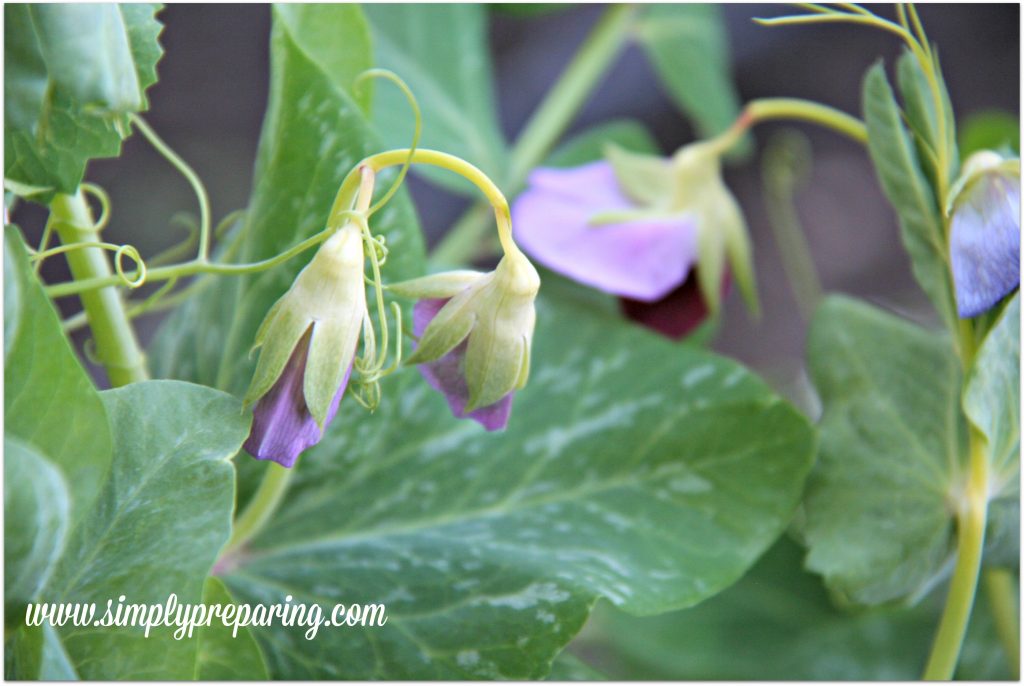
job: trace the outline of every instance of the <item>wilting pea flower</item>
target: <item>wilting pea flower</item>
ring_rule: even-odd
[[[749,241],[741,210],[720,177],[720,148],[708,143],[696,143],[680,149],[672,158],[634,154],[609,145],[606,159],[570,169],[537,169],[530,175],[528,188],[513,205],[513,221],[517,240],[530,255],[549,268],[582,283],[633,302],[658,303],[680,289],[694,270],[704,301],[712,312],[718,311],[728,258],[732,273],[752,310],[757,308]]]
[[[1019,285],[1020,225],[1020,159],[1005,159],[993,151],[980,151],[966,161],[962,172],[953,189],[948,213],[951,219],[950,254],[959,317],[974,317],[988,310]]]
[[[254,346],[261,348],[258,364],[245,399],[246,406],[255,402],[252,428],[244,447],[254,458],[273,460],[286,467],[291,467],[300,453],[320,441],[324,426],[333,419],[348,382],[366,310],[363,241],[359,228],[348,224],[324,242],[312,260],[296,278],[290,289],[271,308],[257,333]]]
[[[414,332],[420,339],[407,363],[420,365],[421,372],[432,387],[443,393],[454,415],[473,419],[491,431],[505,428],[508,422],[513,393],[525,385],[529,374],[530,353],[535,322],[535,299],[541,282],[537,272],[524,255],[517,251],[507,252],[493,272],[456,271],[430,276],[389,286],[393,292],[420,299],[414,309]]]

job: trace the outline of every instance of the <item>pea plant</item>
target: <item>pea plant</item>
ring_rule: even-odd
[[[1020,162],[1012,139],[973,149],[963,146],[934,45],[914,5],[897,5],[892,20],[857,5],[799,5],[788,15],[758,20],[764,31],[814,31],[825,23],[884,33],[904,49],[896,64],[874,63],[863,77],[859,114],[786,96],[740,102],[730,78],[726,37],[717,6],[609,5],[513,142],[499,127],[487,29],[490,8],[480,5],[282,5],[271,8],[270,94],[246,208],[213,218],[204,182],[144,118],[162,54],[160,6],[6,4],[5,19],[4,450],[5,675],[12,679],[883,679],[1018,678]],[[786,285],[757,282],[744,210],[722,178],[722,164],[748,164],[756,125],[769,120],[809,123],[861,144],[895,213],[914,277],[935,310],[931,328],[851,297],[798,288],[816,278],[789,201],[792,164],[766,166],[791,275],[810,317],[806,365],[820,409],[798,409],[750,369],[707,349],[734,286],[752,317],[760,311],[759,291]],[[127,137],[140,136],[192,185],[199,208],[186,240],[155,256],[103,237],[119,209],[87,175],[90,159],[117,157]],[[698,132],[698,139],[669,154],[636,121],[612,120],[569,138],[575,116],[631,41],[643,48],[653,78]],[[405,181],[409,172],[472,202],[429,255]],[[134,320],[159,312],[164,318],[152,343],[141,347]],[[47,283],[41,265],[66,259],[71,280]],[[46,208],[45,226],[24,224],[30,203]],[[62,318],[56,301],[81,310]]]

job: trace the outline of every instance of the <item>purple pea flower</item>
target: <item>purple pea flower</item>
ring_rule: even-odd
[[[549,268],[583,284],[620,297],[625,315],[672,338],[682,337],[718,308],[730,270],[753,311],[758,309],[746,224],[736,201],[721,180],[719,150],[709,143],[696,143],[680,149],[672,158],[633,154],[610,146],[606,151],[607,159],[568,169],[537,169],[529,176],[528,187],[515,202],[512,211],[517,240],[532,257]]]
[[[599,215],[635,211],[638,207],[624,194],[611,163],[600,161],[569,169],[537,169],[529,176],[528,187],[515,202],[512,210],[516,239],[523,249],[541,264],[567,277],[607,293],[645,302],[654,302],[664,297],[684,282],[697,257],[697,227],[692,217],[680,216],[651,219],[646,218],[596,225],[591,221]]]
[[[488,431],[494,431],[506,428],[510,415],[514,390],[510,391],[493,404],[466,412],[466,408],[469,401],[469,390],[465,375],[465,359],[469,340],[464,340],[439,359],[419,365],[420,371],[429,384],[444,395],[453,414],[458,418],[470,418],[479,423]],[[422,336],[429,324],[447,303],[449,299],[425,299],[417,302],[413,311],[414,334],[418,337]]]
[[[257,401],[253,411],[253,424],[249,436],[244,444],[244,449],[257,459],[275,461],[285,467],[292,467],[300,453],[319,442],[323,432],[309,411],[303,392],[303,380],[306,369],[310,335],[308,330],[296,347],[283,372],[268,392]],[[329,424],[336,415],[340,401],[345,392],[351,372],[351,364],[329,407],[323,424]]]
[[[319,441],[327,424],[334,418],[349,380],[366,309],[363,269],[364,257],[362,237],[359,227],[351,224],[341,229],[324,242],[314,257],[296,278],[291,287],[271,308],[256,335],[254,347],[261,347],[259,360],[245,399],[246,406],[255,403],[251,431],[243,447],[257,459],[275,461],[285,467],[293,466],[299,454]]]
[[[1006,160],[991,151],[982,151],[971,156],[964,165],[964,170],[952,193],[951,212],[950,251],[958,313],[961,318],[975,317],[990,309],[1004,297],[1018,287],[1020,279],[1020,175],[1019,160]]]
[[[390,285],[389,291],[419,300],[414,308],[414,333],[418,338],[417,347],[405,363],[420,365],[420,370],[430,385],[443,394],[456,418],[472,418],[490,432],[507,427],[514,392],[524,387],[529,375],[531,346],[536,317],[535,300],[541,282],[535,268],[516,246],[510,245],[496,268],[492,272],[457,271],[438,274]]]

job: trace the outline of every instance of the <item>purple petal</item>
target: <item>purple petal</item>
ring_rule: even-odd
[[[508,424],[514,392],[511,392],[493,404],[479,408],[467,414],[465,410],[469,397],[469,393],[464,371],[464,360],[469,340],[465,340],[450,352],[435,361],[419,365],[420,372],[431,386],[444,395],[454,416],[458,418],[470,418],[478,422],[488,431],[504,429]],[[413,311],[413,322],[414,334],[420,337],[430,322],[447,302],[447,299],[425,299],[417,302]]]
[[[515,238],[527,253],[549,268],[575,280],[609,293],[649,302],[662,298],[685,280],[697,254],[697,232],[692,220],[686,217],[637,221],[601,226],[590,225],[591,217],[604,212],[636,209],[620,189],[611,165],[606,162],[595,162],[575,169],[537,169],[530,176],[528,189],[519,196],[512,209]]]
[[[322,437],[322,432],[308,410],[303,394],[303,379],[308,351],[309,337],[308,332],[300,341],[281,375],[269,391],[254,406],[252,430],[244,445],[245,450],[257,459],[275,461],[285,467],[292,467],[300,453],[319,442]],[[331,422],[336,414],[351,373],[351,365],[329,408],[325,421],[325,426]]]
[[[699,287],[695,270],[684,283],[660,300],[650,303],[624,298],[619,302],[626,317],[671,339],[680,340],[689,334],[707,320],[708,311]],[[731,286],[731,280],[728,271],[724,277],[721,291],[723,296],[727,295]]]
[[[977,186],[969,191],[970,197],[955,209],[951,223],[950,246],[953,273],[959,317],[965,318],[977,316],[989,309],[1019,285],[1020,277],[1019,257],[1020,251],[1020,189],[1016,180],[996,174],[988,174],[976,182]]]

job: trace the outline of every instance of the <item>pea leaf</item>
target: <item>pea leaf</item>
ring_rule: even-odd
[[[823,301],[812,323],[808,349],[812,378],[823,402],[819,457],[805,496],[808,567],[824,575],[830,588],[856,603],[874,604],[921,595],[939,579],[953,550],[953,512],[950,507],[960,487],[966,453],[966,423],[960,410],[960,372],[949,339],[854,300],[834,296]]]
[[[928,80],[919,63],[912,53],[906,50],[897,62],[897,83],[905,105],[906,114],[920,159],[928,162],[925,166],[931,183],[934,188],[940,179],[945,183],[950,183],[955,172],[958,159],[955,121],[953,117],[952,108],[940,69],[935,69],[936,79],[941,95],[942,118],[945,128],[943,133]],[[937,169],[938,160],[931,156],[943,144],[950,153],[945,169]]]
[[[965,159],[970,155],[981,150],[1006,150],[1009,156],[1019,156],[1020,148],[1020,126],[1018,117],[1008,112],[1000,110],[986,110],[967,117],[959,131],[958,137],[961,154]]]
[[[914,146],[902,122],[901,111],[895,100],[882,64],[878,63],[869,70],[864,78],[863,95],[864,116],[869,138],[869,151],[884,193],[895,209],[899,218],[902,241],[909,254],[914,275],[945,323],[952,328],[956,319],[948,254],[940,212],[933,192],[926,178]],[[912,120],[922,127],[929,125],[929,113],[920,103],[918,94],[911,102]]]
[[[58,468],[64,476],[70,497],[70,521],[78,521],[97,496],[111,461],[111,436],[105,409],[96,390],[62,331],[59,318],[29,263],[26,249],[18,229],[10,227],[5,230],[4,272],[5,308],[5,393],[4,416],[6,436],[17,438]]]
[[[779,534],[791,516],[810,462],[812,435],[802,417],[737,364],[691,349],[682,349],[574,303],[540,303],[530,384],[518,395],[508,431],[489,435],[472,422],[453,420],[443,399],[413,372],[388,379],[381,407],[369,417],[346,401],[326,438],[302,458],[285,501],[266,530],[224,573],[235,598],[253,603],[292,594],[298,602],[384,604],[388,623],[375,627],[324,627],[313,642],[304,639],[298,628],[268,627],[255,631],[275,678],[537,678],[546,674],[554,657],[581,627],[596,599],[603,596],[631,613],[648,614],[693,605],[730,585]]]
[[[942,587],[914,608],[873,608],[847,612],[832,606],[820,578],[801,569],[802,549],[786,537],[770,549],[744,578],[722,593],[694,608],[645,618],[632,617],[606,606],[599,607],[586,631],[571,648],[589,657],[613,679],[754,681],[761,680],[841,681],[916,680],[924,668],[946,590]],[[1007,679],[1000,654],[993,661],[991,622],[983,603],[977,603],[957,677],[971,679]]]
[[[372,26],[377,65],[393,71],[406,81],[419,102],[423,119],[422,147],[442,150],[470,161],[500,184],[506,168],[506,144],[499,125],[494,93],[493,72],[487,38],[487,9],[481,4],[369,4],[364,7]],[[405,98],[399,90],[389,85],[379,87],[374,110],[374,121],[385,145],[390,148],[407,147],[411,141],[413,117]],[[451,190],[462,192],[475,192],[469,183],[447,172],[419,170],[433,181]]]
[[[1016,567],[1019,559],[1020,447],[1020,297],[1018,292],[1010,301],[980,347],[963,391],[963,407],[968,419],[985,435],[991,468],[990,483],[990,525],[986,542],[986,562]]]
[[[550,681],[599,681],[606,680],[605,676],[584,662],[574,655],[564,651],[554,661],[550,672],[546,679]]]
[[[658,77],[678,107],[693,120],[700,137],[709,137],[724,131],[739,114],[739,100],[730,75],[727,38],[719,5],[699,4],[654,4],[642,6],[637,23],[637,35],[651,62]]]
[[[241,243],[239,260],[267,259],[324,228],[334,196],[345,175],[365,156],[381,150],[361,110],[343,85],[351,79],[338,77],[338,73],[357,74],[369,61],[369,53],[352,50],[354,45],[366,46],[364,25],[355,6],[292,5],[274,8],[271,44],[271,97],[260,142],[254,188],[243,228],[234,239]],[[215,288],[207,289],[168,318],[155,339],[151,353],[155,375],[195,381],[241,395],[249,381],[255,360],[248,355],[261,320],[312,256],[312,250],[300,257],[253,276],[219,278]],[[373,217],[372,230],[385,236],[391,251],[384,269],[385,280],[396,281],[422,275],[425,248],[406,193],[401,193]],[[329,43],[321,42],[326,32],[334,36]],[[386,175],[379,184],[386,188]]]
[[[64,193],[73,193],[82,179],[86,163],[92,158],[118,156],[122,138],[128,133],[126,115],[146,109],[145,89],[156,81],[155,65],[163,53],[157,40],[162,25],[154,17],[157,5],[124,6],[109,4],[7,4],[5,9],[5,176],[22,184],[45,187]]]
[[[234,627],[216,621],[200,629],[195,678],[204,681],[267,680],[268,676],[262,654],[248,627],[238,627],[237,635],[233,635]],[[219,579],[210,576],[205,582],[202,602],[209,607],[220,605],[224,606],[235,602]]]
[[[109,600],[116,605],[123,594],[126,604],[165,604],[173,593],[181,604],[200,602],[204,580],[230,532],[233,507],[234,471],[229,462],[248,433],[249,417],[243,415],[238,401],[218,391],[176,381],[148,381],[101,393],[116,438],[111,473],[93,510],[73,529],[63,554],[40,597],[51,603],[96,603],[95,621],[101,621]],[[174,639],[171,628],[157,626],[147,638],[140,626],[98,626],[87,621],[84,626],[65,625],[55,629],[63,651],[82,679],[181,679],[194,677],[197,638]]]
[[[8,435],[4,440],[4,568],[4,600],[8,626],[24,620],[25,604],[33,599],[46,581],[63,547],[69,523],[70,500],[67,485],[61,471],[31,447]]]

